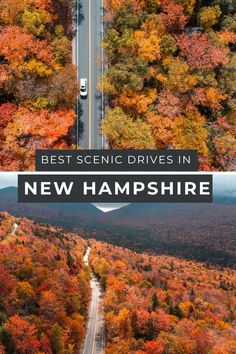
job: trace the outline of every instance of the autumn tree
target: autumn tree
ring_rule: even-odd
[[[53,72],[53,67],[54,63],[53,58],[53,52],[48,42],[44,41],[37,41],[32,35],[27,33],[24,29],[16,26],[10,26],[2,30],[0,42],[1,49],[0,50],[0,54],[8,63],[10,70],[18,77],[23,74],[27,72],[34,72],[41,76],[50,76]]]
[[[178,32],[183,30],[187,22],[187,17],[184,13],[184,9],[182,5],[178,4],[176,4],[173,2],[169,2],[168,4],[163,7],[163,13],[162,17],[168,31],[178,33]]]
[[[63,354],[64,350],[64,343],[62,334],[62,330],[60,326],[56,323],[55,323],[52,328],[51,333],[52,331],[51,335],[52,347],[53,352],[60,354]]]
[[[222,13],[219,5],[215,5],[217,6],[207,7],[202,7],[199,13],[199,20],[200,24],[203,29],[208,30],[212,27],[217,24]]]
[[[233,320],[224,317],[230,315],[229,302],[230,297],[234,307],[235,277],[235,270],[211,267],[193,260],[189,261],[166,255],[153,255],[137,252],[124,248],[93,240],[91,246],[90,263],[100,279],[103,273],[99,265],[100,259],[108,263],[106,288],[104,292],[104,304],[106,335],[106,352],[110,354],[123,352],[128,353],[134,352],[138,354],[191,353],[196,352],[200,353],[209,352],[216,353],[219,348],[221,353],[230,353],[235,347],[236,342],[232,338],[229,330],[233,328]],[[216,279],[226,279],[230,282],[231,289],[225,290],[226,283],[220,285]],[[221,306],[214,306],[220,301]],[[120,296],[115,295],[119,291]]]
[[[42,294],[41,298],[39,302],[40,310],[46,321],[56,322],[60,320],[61,316],[65,316],[65,312],[63,307],[58,300],[55,294],[51,291],[44,291],[46,292],[42,292]]]
[[[74,122],[75,114],[73,110],[63,110],[51,112],[47,110],[41,110],[36,112],[32,112],[25,108],[21,108],[15,114],[12,120],[4,130],[3,133],[5,139],[2,145],[3,150],[1,151],[11,152],[13,161],[18,159],[22,164],[20,169],[33,169],[34,163],[35,149],[40,148],[44,149],[47,148],[68,148],[68,144],[64,138],[68,133],[68,130]],[[6,159],[5,163],[8,163]]]
[[[233,1],[220,1],[216,0],[211,4],[195,0],[134,1],[130,2],[106,0],[105,5],[105,15],[107,26],[103,42],[107,60],[107,70],[105,75],[99,83],[99,88],[108,95],[110,108],[121,108],[123,113],[134,121],[141,120],[149,126],[155,141],[155,146],[161,149],[167,149],[175,147],[182,148],[189,146],[195,147],[200,146],[199,155],[200,167],[214,170],[219,169],[227,170],[232,163],[232,152],[226,153],[227,157],[225,161],[216,157],[222,146],[215,124],[218,118],[235,111],[235,32],[235,5]],[[190,143],[181,138],[177,141],[176,135],[180,134],[179,128],[181,124],[187,132]],[[190,120],[188,118],[191,112],[196,112],[196,129],[188,129]],[[222,138],[221,142],[229,140],[229,146],[234,142],[234,132],[232,126],[228,135]],[[110,146],[115,148],[115,140],[111,135]],[[123,150],[130,145],[122,143]],[[204,122],[199,125],[199,116]],[[150,92],[155,94],[150,100]],[[105,124],[108,131],[109,120]],[[106,112],[110,117],[110,109]]]
[[[13,116],[16,112],[17,111],[17,107],[11,103],[5,103],[0,106],[0,128],[2,129],[6,127],[11,121]]]
[[[164,352],[165,347],[163,342],[159,341],[149,341],[145,343],[145,353],[150,354],[163,354]]]
[[[193,111],[188,113],[186,117],[180,117],[176,123],[173,134],[174,134],[173,144],[175,148],[190,149],[194,149],[198,150],[200,154],[204,155],[208,155],[208,150],[207,146],[205,142],[207,137],[207,132],[204,126],[205,122],[204,118],[198,113]]]
[[[102,125],[102,131],[108,138],[111,142],[113,148],[118,149],[151,149],[155,147],[155,143],[150,129],[148,125],[144,122],[139,119],[133,121],[131,117],[126,116],[122,110],[118,108],[108,110],[106,117]]]
[[[6,327],[10,332],[17,349],[17,350],[23,354],[30,354],[30,353],[34,354],[39,348],[39,342],[37,338],[37,331],[36,327],[23,319],[20,316],[17,315],[10,317],[6,325]]]
[[[14,25],[18,24],[24,11],[26,7],[29,2],[28,0],[2,0],[0,6],[0,23],[3,25]]]
[[[79,88],[77,82],[77,70],[71,63],[71,39],[69,29],[70,25],[65,22],[71,19],[61,19],[60,11],[64,8],[70,11],[71,7],[70,0],[56,3],[50,0],[29,0],[19,1],[3,0],[0,5],[0,13],[1,34],[0,43],[0,105],[1,109],[0,130],[0,170],[22,170],[34,168],[34,162],[35,148],[45,148],[50,145],[52,149],[73,147],[74,136],[73,127],[75,114],[72,112],[76,104]],[[46,141],[44,139],[49,132],[52,120],[58,118],[57,127],[62,122],[61,133],[56,129],[59,134],[57,138]],[[31,132],[20,133],[20,143],[16,131],[17,129],[22,130],[20,126],[23,121],[31,124],[27,119],[33,119],[36,124],[31,126]],[[43,118],[42,126],[45,130],[45,134],[41,132],[39,137],[34,129],[40,128],[33,116],[36,111],[40,111],[39,115]],[[64,119],[61,118],[64,113]]]
[[[157,294],[155,293],[153,293],[151,300],[151,307],[152,311],[155,311],[159,305],[159,301],[157,297]]]
[[[28,33],[34,35],[35,37],[48,38],[50,34],[47,30],[47,26],[51,25],[52,19],[50,13],[44,10],[38,10],[32,7],[30,8],[26,8],[23,15],[22,14],[22,19],[21,19],[23,27],[25,28]]]
[[[0,213],[0,301],[2,305],[0,313],[0,343],[4,346],[6,353],[40,353],[51,354],[55,352],[60,353],[75,353],[80,352],[85,333],[88,305],[90,298],[90,290],[88,273],[81,259],[83,255],[86,244],[78,235],[62,233],[62,230],[37,224],[26,219],[16,219],[7,213]],[[15,222],[19,225],[16,233],[12,234],[12,229]],[[73,264],[68,264],[68,252],[73,258]]]
[[[187,58],[188,63],[192,69],[213,69],[218,66],[223,65],[223,66],[228,64],[228,60],[229,48],[222,48],[218,47],[213,43],[208,34],[196,33],[192,35],[183,34],[177,37],[177,43],[181,51],[181,54]]]

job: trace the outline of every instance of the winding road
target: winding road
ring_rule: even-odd
[[[85,339],[83,348],[81,354],[104,354],[104,329],[102,309],[102,293],[100,285],[93,274],[91,279],[90,284],[92,291],[92,295],[89,314],[89,318],[87,327],[87,331]],[[90,247],[88,247],[84,256],[84,261],[85,265],[89,266],[89,259]]]
[[[12,231],[11,236],[15,235],[16,232],[19,226],[17,223],[14,223]]]
[[[104,146],[104,139],[100,132],[100,123],[103,118],[104,112],[104,102],[103,95],[97,90],[98,78],[103,75],[103,50],[101,47],[101,41],[103,37],[104,26],[103,21],[103,0],[76,0],[76,7],[74,23],[75,23],[74,54],[74,61],[78,69],[78,81],[82,78],[87,78],[88,84],[88,96],[84,98],[79,97],[77,105],[77,127],[76,125],[77,146],[80,146],[85,149],[102,149]]]

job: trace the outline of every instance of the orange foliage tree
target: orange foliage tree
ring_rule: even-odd
[[[150,126],[151,140],[155,142],[155,147],[163,149],[180,148],[199,148],[199,160],[201,169],[210,170],[222,170],[235,169],[234,154],[229,148],[232,144],[235,151],[235,130],[230,123],[226,132],[219,131],[216,127],[218,118],[228,118],[235,110],[236,75],[235,64],[236,60],[235,51],[235,45],[236,41],[234,21],[235,6],[232,1],[226,2],[215,1],[212,6],[204,4],[199,0],[175,0],[131,1],[121,0],[117,1],[107,0],[105,4],[105,13],[108,24],[103,43],[107,56],[108,69],[101,85],[109,97],[110,108],[122,109],[128,120],[132,115],[132,120],[145,123]],[[113,138],[112,123],[108,109],[102,128],[109,141],[111,148],[115,148],[116,142]],[[122,148],[131,148],[128,142],[123,141]],[[138,148],[146,148],[141,144],[137,144]],[[141,141],[143,137],[141,132],[138,137]],[[187,138],[182,136],[185,129]],[[134,123],[133,131],[136,135]],[[223,158],[224,148],[226,153]],[[152,99],[149,98],[152,91]],[[196,116],[195,120],[192,111]]]
[[[229,354],[233,352],[236,344],[235,339],[232,334],[235,318],[234,310],[235,302],[234,298],[236,286],[234,269],[220,269],[207,266],[201,263],[165,256],[154,256],[147,254],[134,252],[124,248],[114,246],[101,242],[92,241],[90,264],[104,285],[104,302],[106,333],[106,350],[108,354],[124,352],[140,354],[205,353],[221,353]]]
[[[26,219],[16,219],[6,213],[0,213],[0,291],[1,313],[0,336],[0,351],[8,353],[15,352],[25,354],[43,353],[47,354],[58,353],[63,351],[72,354],[80,352],[85,333],[87,312],[90,295],[89,277],[82,261],[84,250],[87,243],[77,235],[71,234],[65,234],[60,230],[36,224]],[[19,225],[15,233],[12,232],[15,222]]]
[[[75,67],[71,64],[71,48],[69,31],[71,18],[63,20],[64,28],[61,23],[61,14],[66,6],[69,13],[72,6],[72,1],[60,1],[56,3],[50,0],[25,0],[21,1],[3,0],[0,5],[0,89],[0,170],[34,170],[35,149],[40,148],[44,149],[73,148],[74,134],[73,128],[75,117],[74,108],[77,100],[78,90]]]

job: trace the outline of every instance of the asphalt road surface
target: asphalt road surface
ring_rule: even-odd
[[[101,303],[102,298],[102,294],[99,282],[97,280],[93,275],[90,282],[92,293],[92,297],[90,306],[89,317],[87,328],[87,331],[85,339],[84,346],[82,350],[82,354],[100,354],[104,353],[104,328]],[[84,258],[84,262],[87,266],[89,264],[88,259],[90,251],[90,247],[88,247],[85,254]]]
[[[101,47],[101,42],[103,35],[103,0],[77,0],[75,17],[76,31],[74,47],[74,52],[75,62],[79,69],[78,72],[78,81],[82,78],[87,78],[88,84],[88,96],[84,98],[79,97],[77,107],[78,114],[76,131],[77,141],[77,145],[87,149],[102,149],[104,146],[104,141],[103,137],[100,133],[100,123],[104,113],[104,104],[103,95],[97,91],[98,78],[103,75],[103,50]]]

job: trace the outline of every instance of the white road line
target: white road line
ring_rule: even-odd
[[[77,75],[77,80],[79,83],[79,24],[80,6],[80,2],[81,1],[77,0],[76,5],[76,57]],[[79,141],[78,137],[79,129],[79,120],[80,118],[78,114],[79,110],[79,97],[77,97],[77,113],[76,132],[76,143],[77,149],[79,146]]]
[[[86,333],[85,343],[84,344],[83,350],[83,354],[85,354],[85,352],[87,345],[88,337]],[[89,318],[91,317],[92,309],[92,304],[91,302],[89,314]],[[87,332],[89,328],[87,325]],[[88,320],[88,325],[89,323],[89,319]]]
[[[89,93],[90,91],[89,98],[89,149],[92,149],[92,76],[92,44],[92,40],[91,36],[92,32],[91,28],[92,24],[91,5],[91,0],[89,0],[88,7],[89,5]]]
[[[104,89],[103,85],[104,67],[104,48],[102,43],[102,121],[104,118]],[[104,34],[104,0],[102,0],[102,42],[103,44]],[[104,137],[103,132],[101,132],[102,136],[102,149],[104,149]]]
[[[88,261],[89,259],[90,247],[88,247],[85,253],[83,260],[85,264],[86,265],[88,266],[89,265],[89,261]],[[90,304],[90,305],[88,321],[87,326],[87,330],[88,332],[89,326],[89,319],[91,318],[92,308],[93,305],[92,300]],[[83,350],[83,354],[85,353],[85,351],[88,339],[87,333],[86,334]],[[91,281],[90,284],[91,288],[92,288],[91,284],[93,283]]]
[[[90,286],[92,291],[92,295],[90,303],[89,313],[87,325],[87,330],[82,351],[81,349],[82,354],[86,354],[90,350],[90,354],[99,354],[104,353],[104,345],[105,341],[104,334],[104,326],[103,322],[99,316],[102,316],[100,311],[101,301],[101,296],[100,287],[99,283],[93,273],[90,282]],[[91,250],[88,246],[84,255],[83,260],[84,264],[88,266],[89,264],[89,255]],[[101,343],[96,341],[96,336],[102,331]],[[90,338],[90,342],[88,342],[89,340]]]
[[[96,351],[94,352],[96,341],[97,327],[97,323],[98,307],[97,302],[96,300],[95,306],[96,310],[95,315],[95,326],[93,338],[92,354],[94,353],[96,354]],[[96,285],[95,288],[96,290]],[[97,296],[96,297],[97,299]]]

